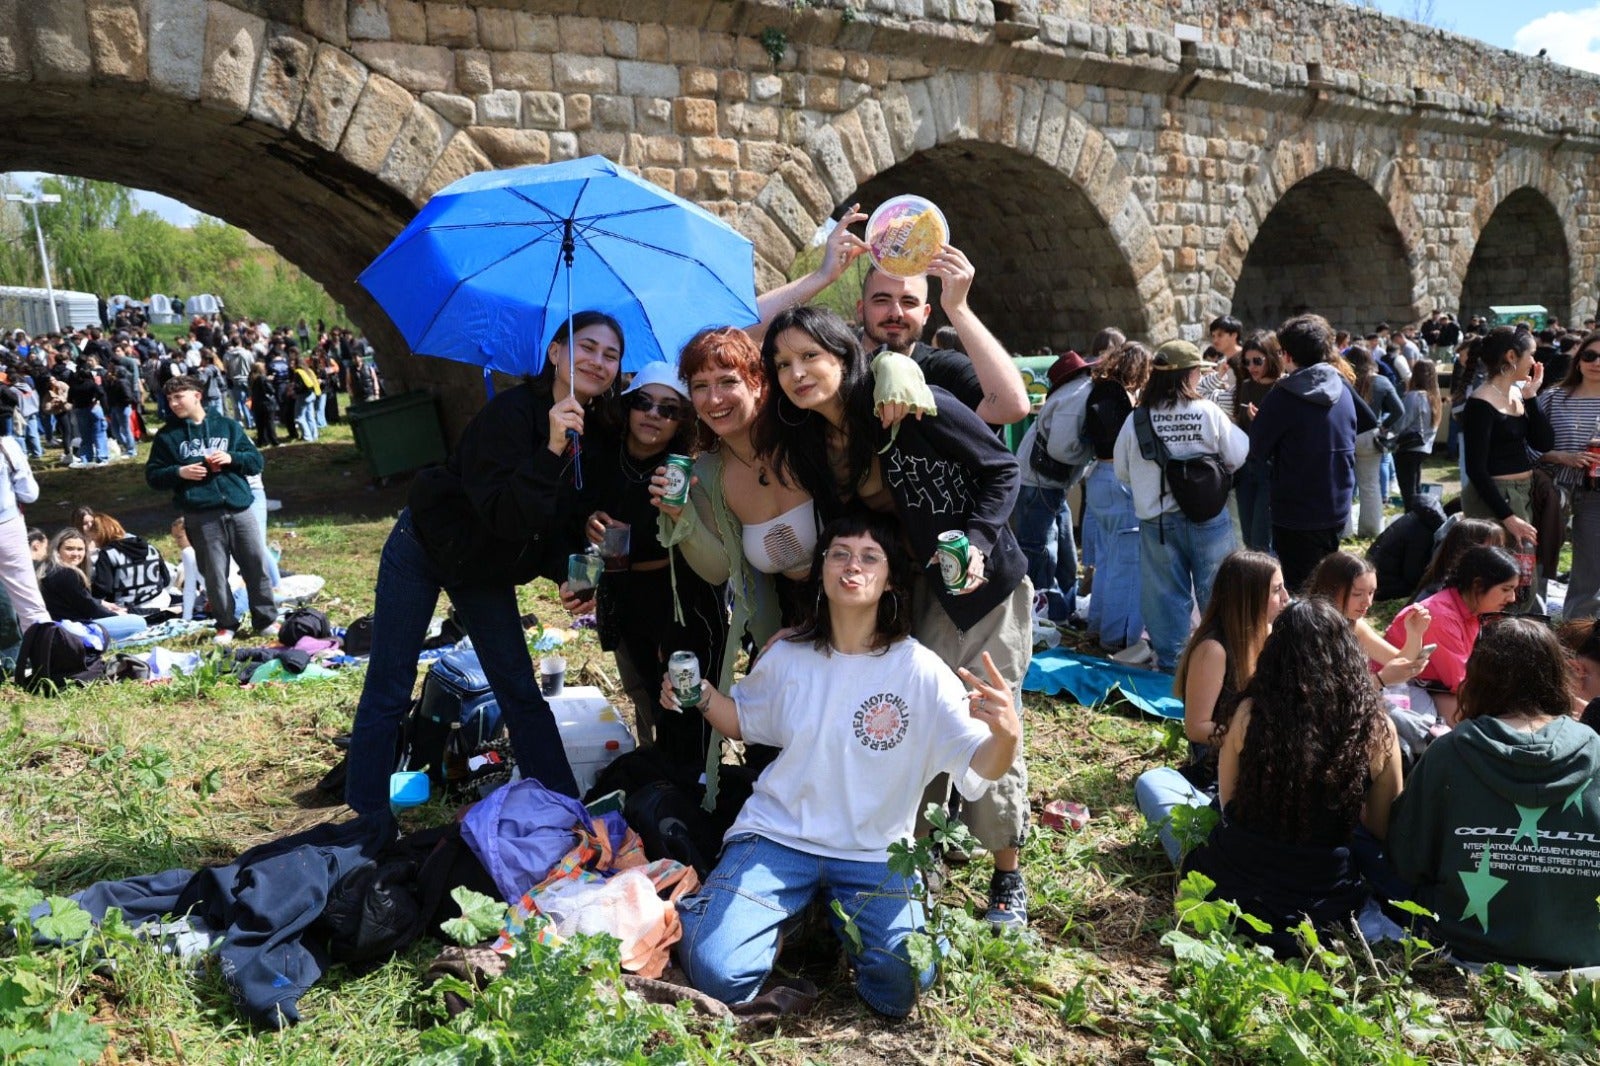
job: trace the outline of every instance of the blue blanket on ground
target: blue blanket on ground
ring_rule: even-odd
[[[1098,705],[1116,689],[1130,703],[1147,713],[1169,719],[1182,719],[1183,703],[1172,694],[1172,677],[1161,673],[1122,665],[1106,659],[1079,654],[1063,648],[1035,652],[1023,683],[1023,690],[1054,695],[1064,691],[1085,707]]]

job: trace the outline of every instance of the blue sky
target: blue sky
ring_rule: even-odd
[[[1567,65],[1600,73],[1600,0],[1588,3],[1554,0],[1432,0],[1432,24],[1509,49],[1535,54],[1542,48],[1547,49],[1551,59]],[[1426,0],[1376,0],[1376,7],[1393,14],[1411,18],[1419,9],[1430,6]]]
[[[1600,0],[1506,0],[1426,0],[1374,0],[1378,9],[1404,17],[1414,17],[1419,11],[1431,8],[1431,24],[1502,47],[1532,54],[1546,48],[1551,60],[1600,74]],[[192,225],[197,213],[180,202],[152,192],[137,191],[137,203],[180,225]],[[18,173],[11,175],[23,189],[32,189],[40,174]]]

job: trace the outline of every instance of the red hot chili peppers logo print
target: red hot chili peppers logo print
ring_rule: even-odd
[[[868,698],[854,715],[854,734],[863,746],[872,751],[883,751],[892,749],[898,745],[904,737],[909,723],[909,711],[903,699],[891,693],[879,693]]]

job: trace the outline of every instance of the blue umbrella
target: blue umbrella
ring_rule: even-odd
[[[515,374],[537,374],[556,331],[576,311],[596,309],[614,316],[625,330],[624,370],[636,370],[650,361],[676,360],[680,348],[701,328],[723,325],[745,326],[758,320],[750,241],[714,215],[645,181],[598,155],[572,161],[467,175],[440,191],[358,279],[390,316],[413,352]]]

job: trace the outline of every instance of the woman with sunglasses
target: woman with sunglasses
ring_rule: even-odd
[[[517,587],[542,576],[561,581],[573,542],[581,540],[583,510],[574,490],[574,465],[593,470],[593,458],[571,444],[569,433],[593,434],[615,424],[623,336],[619,323],[603,312],[583,311],[564,322],[547,348],[544,369],[535,377],[497,395],[469,422],[447,464],[421,472],[381,554],[375,592],[371,654],[350,740],[346,802],[360,814],[386,810],[402,725],[412,701],[419,652],[440,593],[446,591],[473,645],[506,722],[519,770],[552,790],[576,797],[578,790],[553,714],[539,689],[518,609]]]
[[[1561,384],[1539,395],[1537,403],[1550,422],[1554,447],[1541,456],[1541,461],[1570,501],[1571,513],[1572,568],[1563,613],[1568,618],[1600,615],[1600,479],[1600,456],[1587,451],[1600,429],[1600,331],[1585,335]]]
[[[1386,848],[1396,875],[1414,887],[1413,898],[1437,916],[1429,922],[1428,938],[1462,961],[1560,969],[1600,964],[1600,923],[1595,922],[1595,871],[1600,855],[1600,736],[1572,719],[1566,651],[1546,624],[1527,618],[1508,618],[1485,630],[1472,654],[1460,692],[1460,725],[1432,745],[1417,764],[1392,810]]]
[[[650,490],[651,479],[669,452],[692,452],[694,421],[686,387],[678,380],[676,366],[657,361],[637,372],[622,395],[627,427],[621,441],[598,440],[586,465],[594,486],[586,534],[606,554],[607,537],[614,548],[627,539],[621,554],[608,557],[596,599],[576,597],[563,587],[562,602],[575,612],[595,608],[601,647],[614,653],[622,686],[634,704],[640,743],[653,744],[671,763],[693,769],[703,764],[711,732],[700,717],[663,712],[658,701],[658,681],[668,656],[676,650],[691,650],[702,664],[720,663],[727,632],[722,587],[709,584],[687,566],[669,569],[674,551],[663,546],[655,535],[657,513]]]
[[[1282,361],[1275,335],[1271,332],[1258,330],[1248,335],[1243,343],[1239,357],[1245,372],[1236,389],[1233,410],[1234,422],[1247,433],[1263,398],[1276,384],[1282,373]],[[1267,458],[1248,459],[1235,475],[1235,493],[1245,547],[1255,551],[1271,551],[1270,468]]]

